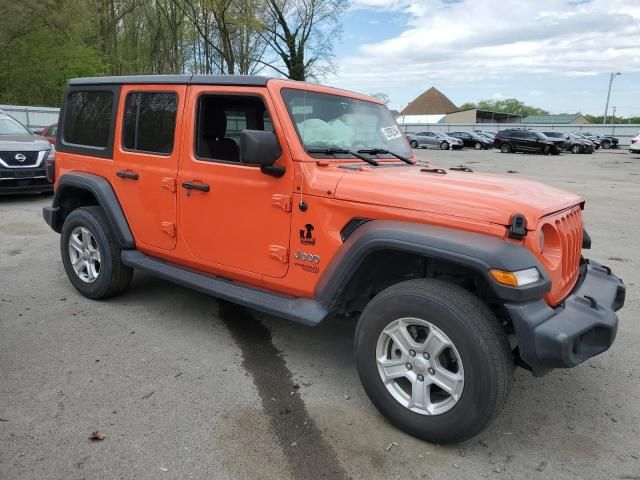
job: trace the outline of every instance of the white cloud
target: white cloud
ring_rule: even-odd
[[[384,10],[408,15],[406,29],[393,38],[361,45],[352,57],[338,59],[339,71],[329,82],[346,88],[390,91],[417,82],[421,85],[482,82],[507,79],[525,75],[538,75],[542,78],[551,75],[583,77],[611,71],[640,72],[640,56],[637,49],[640,44],[640,0],[595,0],[591,1],[549,0],[528,1],[508,0],[467,0],[463,2],[436,0],[352,0],[352,9]]]

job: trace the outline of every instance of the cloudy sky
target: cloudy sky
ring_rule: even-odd
[[[614,82],[611,105],[615,105],[619,115],[640,115],[640,0],[352,0],[351,8],[343,18],[344,36],[335,47],[337,73],[326,80],[329,84],[365,93],[384,92],[390,96],[392,108],[401,108],[430,86],[436,86],[457,104],[484,99],[514,97],[556,113],[564,112],[603,113],[610,72],[621,72]]]

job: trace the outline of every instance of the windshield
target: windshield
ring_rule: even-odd
[[[536,135],[539,139],[544,140],[549,140],[549,139],[546,135],[541,132],[533,131],[534,135]]]
[[[374,150],[385,150],[394,154],[409,158],[413,156],[407,140],[396,124],[390,111],[383,105],[341,96],[294,89],[282,89],[282,95],[299,137],[305,149],[334,149],[358,151],[363,149]]]
[[[29,130],[17,121],[12,118],[8,116],[0,116],[0,135],[19,135],[32,134]]]

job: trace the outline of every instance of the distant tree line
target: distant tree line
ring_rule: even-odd
[[[491,100],[482,100],[477,103],[468,102],[460,106],[459,109],[462,110],[477,108],[477,109],[519,115],[523,117],[534,115],[544,115],[550,113],[543,109],[527,105],[523,102],[514,98],[505,98],[507,99]]]
[[[275,72],[295,80],[316,79],[333,70],[332,46],[341,33],[340,17],[347,7],[347,0],[0,0],[0,16],[3,20],[0,36],[0,103],[36,105],[59,105],[66,80],[73,77],[103,75],[190,73],[200,74],[256,74],[264,71]]]

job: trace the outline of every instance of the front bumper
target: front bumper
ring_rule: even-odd
[[[0,168],[0,195],[5,194],[35,192],[53,192],[53,184],[49,182],[44,165],[43,166],[30,168]]]
[[[581,276],[573,291],[559,307],[552,308],[543,300],[521,304],[506,304],[505,307],[513,322],[517,340],[519,360],[537,376],[543,375],[553,368],[569,368],[574,367],[588,359],[605,351],[611,346],[617,333],[618,319],[615,312],[623,306],[625,299],[625,286],[619,278],[612,274],[609,268],[592,261],[585,261],[581,267]]]

